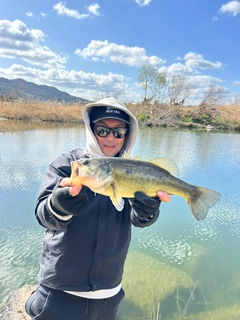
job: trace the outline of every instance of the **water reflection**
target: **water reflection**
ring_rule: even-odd
[[[193,218],[185,200],[179,197],[172,197],[170,204],[161,204],[161,214],[159,220],[150,228],[143,229],[133,228],[133,236],[124,277],[126,297],[119,311],[119,320],[132,319],[156,319],[157,306],[160,301],[162,319],[179,319],[182,312],[197,281],[199,281],[194,293],[194,299],[187,308],[186,319],[211,319],[207,309],[208,305],[214,319],[220,319],[220,313],[225,320],[231,313],[231,320],[240,317],[239,297],[240,293],[240,276],[239,269],[240,251],[239,247],[240,235],[240,199],[239,194],[240,158],[240,135],[222,133],[155,129],[141,129],[133,153],[147,159],[163,156],[169,156],[177,162],[181,173],[180,178],[190,183],[212,188],[223,194],[222,201],[210,211],[207,219],[199,223]],[[25,283],[36,283],[36,276],[38,268],[38,262],[44,229],[37,225],[34,215],[34,208],[36,196],[43,175],[50,162],[60,154],[85,144],[85,128],[80,125],[72,125],[41,123],[28,123],[5,121],[0,121],[0,204],[0,301],[11,291],[18,288]],[[146,284],[148,294],[144,295]],[[206,306],[202,291],[207,302]]]

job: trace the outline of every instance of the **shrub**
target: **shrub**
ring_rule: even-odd
[[[146,115],[142,113],[137,117],[139,118],[137,118],[139,122],[143,122],[147,121],[147,123],[150,119],[150,115]]]

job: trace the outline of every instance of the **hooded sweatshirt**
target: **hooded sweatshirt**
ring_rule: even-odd
[[[125,205],[121,212],[116,210],[109,197],[93,193],[88,187],[83,187],[87,195],[89,202],[88,207],[77,216],[72,216],[61,218],[50,207],[50,199],[53,189],[60,179],[70,176],[71,172],[70,162],[81,158],[103,156],[90,126],[89,115],[92,107],[99,106],[111,106],[125,111],[130,116],[130,130],[126,138],[126,142],[120,153],[133,147],[136,138],[138,126],[135,118],[122,103],[113,98],[108,98],[85,106],[83,115],[86,126],[87,143],[85,149],[77,149],[61,155],[51,163],[43,179],[38,195],[35,214],[39,224],[46,228],[40,260],[40,269],[38,277],[39,283],[54,289],[75,292],[85,292],[101,290],[107,290],[118,287],[121,283],[124,265],[130,242],[132,224],[138,227],[147,227],[156,221],[158,214],[149,222],[144,223],[138,219],[131,208],[129,201],[125,199]]]
[[[86,148],[92,157],[100,157],[104,156],[91,129],[90,124],[90,118],[89,116],[93,107],[100,107],[104,106],[111,107],[115,109],[119,109],[122,110],[129,115],[130,120],[130,124],[129,133],[125,139],[125,143],[122,149],[119,154],[121,156],[125,150],[130,152],[133,147],[137,137],[138,129],[138,124],[137,120],[134,116],[126,107],[126,106],[116,99],[111,97],[111,98],[102,99],[96,102],[87,104],[83,110],[83,118],[86,125]]]

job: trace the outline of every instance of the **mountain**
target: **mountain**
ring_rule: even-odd
[[[65,92],[63,92],[54,87],[45,85],[38,85],[32,82],[28,82],[20,78],[18,79],[8,80],[10,79],[0,77],[0,97],[12,97],[13,99],[36,100],[44,101],[49,100],[61,102],[72,103],[80,102],[78,103],[88,102],[88,100],[81,98],[73,96]]]

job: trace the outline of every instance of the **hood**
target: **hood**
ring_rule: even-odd
[[[114,98],[105,98],[96,102],[87,104],[83,110],[83,117],[86,127],[86,148],[90,155],[94,157],[103,157],[104,155],[101,150],[96,139],[94,134],[91,129],[90,124],[90,119],[89,115],[93,107],[98,107],[107,106],[122,110],[129,115],[130,121],[129,132],[127,136],[123,147],[120,152],[120,157],[124,151],[131,151],[135,143],[138,131],[138,124],[137,120],[134,116],[126,107],[123,103]]]

